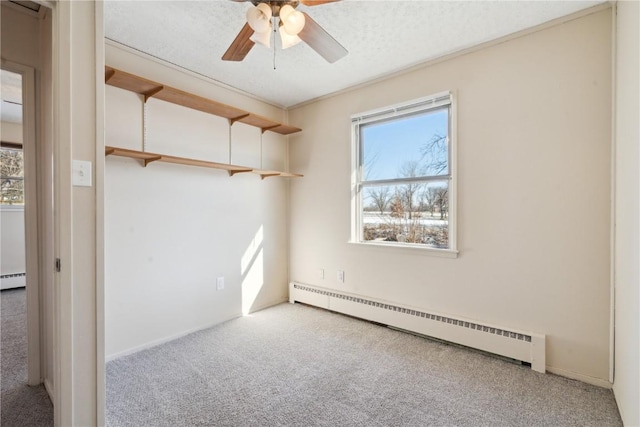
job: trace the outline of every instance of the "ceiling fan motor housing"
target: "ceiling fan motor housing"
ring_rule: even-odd
[[[298,7],[301,1],[297,0],[273,0],[269,1],[251,0],[251,3],[255,6],[262,3],[266,4],[270,6],[272,11],[272,16],[279,17],[279,13],[281,8],[286,5],[290,5],[294,9]]]

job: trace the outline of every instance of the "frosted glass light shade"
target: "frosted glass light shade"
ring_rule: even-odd
[[[288,5],[285,5],[280,8],[279,15],[281,22],[285,22],[284,21],[290,13],[294,12],[294,8],[292,6]]]
[[[250,39],[252,41],[255,43],[258,43],[270,49],[271,32],[269,27],[267,31],[261,32],[254,32]]]
[[[259,33],[268,32],[271,28],[271,23],[272,11],[270,6],[264,3],[261,3],[256,6],[248,9],[246,15],[247,22],[254,31],[254,32]]]
[[[305,22],[305,16],[300,12],[294,10],[286,16],[286,18],[280,18],[282,22],[287,33],[291,35],[297,35],[304,28]]]
[[[283,26],[280,26],[279,29],[282,45],[282,49],[286,49],[295,45],[299,43],[302,40],[296,35],[291,35],[289,34],[285,31]]]

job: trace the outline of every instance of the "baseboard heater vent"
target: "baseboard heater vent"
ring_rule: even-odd
[[[485,324],[453,316],[430,312],[368,298],[297,283],[290,283],[289,298],[291,303],[300,302],[417,333],[452,342],[529,363],[534,371],[545,372],[545,335],[519,331],[509,328]]]
[[[20,277],[26,277],[26,273],[22,272],[23,273],[4,274],[0,275],[0,279],[6,279]]]
[[[25,272],[21,272],[17,273],[1,274],[0,277],[0,290],[10,289],[22,287],[26,286],[26,276]]]

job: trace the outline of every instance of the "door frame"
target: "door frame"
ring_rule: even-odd
[[[39,266],[38,235],[38,188],[37,159],[38,155],[36,125],[36,101],[35,68],[10,61],[2,60],[0,66],[4,70],[22,75],[22,100],[23,118],[22,122],[23,144],[24,174],[24,188],[25,206],[24,210],[25,224],[25,256],[27,324],[27,358],[28,384],[34,386],[42,383],[41,367],[42,355],[40,319],[41,309],[40,299],[41,287]]]

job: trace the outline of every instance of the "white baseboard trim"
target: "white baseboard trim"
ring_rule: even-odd
[[[281,304],[289,301],[289,297],[287,296],[283,296],[283,297],[261,305],[254,308],[250,311],[250,314],[253,313]]]
[[[10,277],[4,277],[0,279],[0,288],[1,290],[18,288],[22,287],[26,287],[26,278],[23,272],[22,275],[18,275]]]
[[[581,381],[590,384],[608,389],[612,389],[612,384],[607,380],[602,379],[578,373],[564,369],[548,366],[546,368],[547,372],[568,378]]]
[[[45,379],[44,382],[44,386],[47,392],[52,403],[56,402],[55,401],[53,391],[53,387],[49,380],[50,379]]]
[[[107,363],[116,359],[136,353],[183,337],[196,332],[207,329],[236,318],[242,317],[242,312],[234,315],[217,322],[207,324],[178,333],[173,335],[149,342],[112,354],[105,356],[105,362]],[[252,310],[251,313],[288,301],[288,297],[283,297],[275,301],[264,304]]]
[[[112,354],[105,356],[105,362],[109,362],[122,357],[126,356],[175,340],[196,332],[207,329],[225,322],[243,316],[239,312],[238,314],[231,316],[220,321],[203,325],[166,337],[155,340]]]

